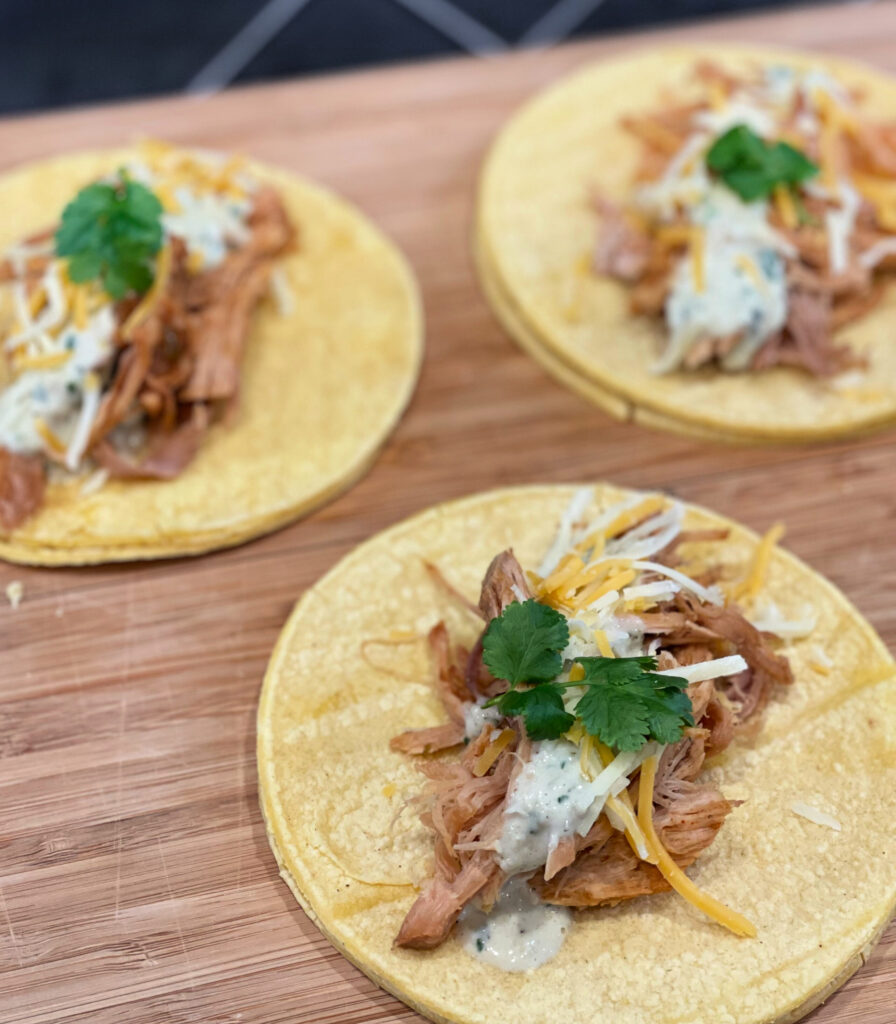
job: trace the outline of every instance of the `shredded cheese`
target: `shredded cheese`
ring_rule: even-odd
[[[73,286],[71,301],[72,303],[72,316],[76,327],[79,331],[85,329],[88,321],[87,306],[87,289],[84,287]]]
[[[795,205],[792,193],[790,187],[783,184],[778,184],[774,190],[774,198],[775,204],[783,224],[785,228],[792,230],[798,227],[798,219]]]
[[[758,289],[764,290],[768,288],[766,281],[753,260],[746,253],[742,253],[737,256],[736,261],[737,266],[749,276]]]
[[[594,635],[595,641],[602,656],[606,658],[613,658],[615,655],[606,633],[603,629],[594,629]]]
[[[791,809],[793,813],[804,818],[817,825],[829,828],[835,831],[840,832],[842,828],[840,821],[833,816],[809,804],[802,801],[794,801],[791,805]]]
[[[821,117],[822,125],[819,143],[822,180],[825,186],[832,190],[836,188],[839,172],[841,148],[841,135],[845,122],[845,115],[828,95],[820,90],[814,90],[812,100]]]
[[[660,495],[652,495],[635,505],[623,511],[603,529],[603,536],[608,539],[621,535],[637,524],[663,510],[666,504],[666,499]]]
[[[606,802],[605,812],[613,827],[624,832],[631,848],[639,858],[650,863],[655,863],[642,831],[635,816],[633,806],[627,790],[623,790],[618,796],[609,797]],[[594,746],[604,766],[609,767],[615,759],[609,747],[597,740],[593,740]]]
[[[644,560],[637,560],[632,562],[632,568],[650,571],[669,578],[681,585],[683,589],[689,590],[698,596],[703,602],[717,605],[721,605],[722,601],[716,590],[705,587],[683,573],[662,564]]]
[[[721,111],[727,106],[728,100],[727,92],[721,83],[717,81],[711,81],[708,86],[708,96],[710,105],[714,110]]]
[[[583,570],[584,564],[577,555],[571,553],[564,556],[555,570],[546,578],[542,582],[539,588],[542,595],[548,595],[559,591],[562,586]]]
[[[655,234],[657,241],[661,244],[671,247],[682,245],[688,245],[692,244],[694,235],[693,228],[688,225],[672,224],[674,225],[663,225],[656,229]]]
[[[639,783],[638,808],[638,820],[648,848],[656,859],[656,865],[670,886],[691,904],[712,919],[739,936],[756,937],[756,927],[748,920],[699,888],[678,866],[662,845],[655,831],[653,821],[653,792],[658,758],[654,755],[642,762]]]
[[[829,675],[834,664],[833,661],[824,649],[820,645],[816,644],[812,649],[812,659],[809,664],[817,672],[824,675]]]
[[[55,369],[65,364],[71,357],[71,351],[63,350],[39,355],[17,355],[14,360],[14,364],[17,371],[32,370],[44,370]]]
[[[785,536],[785,526],[781,523],[776,523],[764,534],[757,547],[751,568],[744,579],[733,588],[732,595],[735,600],[755,599],[763,586],[774,547]]]
[[[737,674],[748,668],[748,662],[740,655],[730,655],[691,665],[684,665],[671,669],[658,671],[656,675],[663,675],[686,679],[688,683],[696,683],[711,679],[721,678]]]
[[[706,246],[705,232],[695,228],[693,232],[691,251],[692,268],[695,292],[700,293],[705,292],[706,280],[705,268]]]
[[[139,327],[148,315],[166,286],[171,267],[171,245],[165,245],[159,252],[156,263],[155,277],[152,285],[125,321],[121,329],[121,336],[126,339]]]
[[[472,771],[474,776],[479,777],[485,776],[501,754],[515,738],[516,734],[513,729],[507,728],[502,730],[491,740],[486,748],[479,756],[474,764]]]
[[[42,286],[37,286],[28,298],[28,310],[31,318],[36,317],[46,303],[47,298],[45,290]]]
[[[603,582],[593,584],[585,588],[576,598],[577,605],[575,610],[580,610],[591,606],[599,599],[609,592],[618,590],[634,580],[637,574],[633,569],[626,569]]]
[[[64,455],[66,451],[66,447],[64,443],[42,417],[37,417],[34,422],[36,431],[47,447],[49,451],[57,455]]]

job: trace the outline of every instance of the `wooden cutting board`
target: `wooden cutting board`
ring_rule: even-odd
[[[523,98],[587,59],[671,38],[748,39],[813,48],[864,58],[896,74],[896,5],[854,6],[807,10],[491,59],[466,59],[241,90],[211,99],[171,99],[0,123],[0,167],[74,148],[118,143],[142,132],[190,144],[237,149],[312,176],[349,196],[390,232],[410,256],[422,283],[428,321],[427,353],[417,397],[371,474],[353,490],[303,522],[237,550],[192,560],[80,570],[35,571],[0,565],[0,1022],[88,1024],[254,1024],[420,1020],[336,954],[303,914],[277,875],[256,802],[254,708],[268,655],[294,600],[344,553],[373,532],[435,502],[495,485],[608,478],[626,486],[664,488],[762,529],[778,518],[787,521],[789,546],[848,593],[892,647],[896,644],[896,540],[896,431],[849,444],[771,450],[710,446],[614,422],[558,386],[501,333],[477,290],[468,245],[477,168],[494,131]],[[883,1024],[895,1020],[896,928],[891,928],[869,963],[812,1018],[815,1024]],[[13,612],[1,591],[13,579],[24,582],[24,602]]]

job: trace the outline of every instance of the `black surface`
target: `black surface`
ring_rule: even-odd
[[[0,111],[5,113],[180,91],[265,4],[261,0],[51,0],[0,0]],[[393,0],[311,0],[286,27],[239,71],[237,83],[460,52],[458,45]],[[787,4],[773,0],[605,0],[572,34],[577,36]],[[450,0],[457,6],[513,45],[557,0]]]

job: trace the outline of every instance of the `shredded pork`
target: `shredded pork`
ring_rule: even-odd
[[[828,192],[801,190],[794,200],[797,220],[785,220],[776,200],[770,202],[769,225],[790,248],[785,260],[787,284],[787,316],[782,328],[770,332],[753,354],[748,368],[759,371],[778,366],[796,367],[822,379],[865,364],[864,357],[833,338],[834,331],[864,315],[882,299],[885,279],[894,267],[889,255],[870,263],[866,255],[893,238],[894,225],[887,209],[872,201],[874,192],[862,193],[863,182],[875,174],[887,182],[896,174],[896,126],[863,119],[852,107],[852,97],[841,117],[852,126],[835,140],[839,176],[857,190],[854,223],[845,243],[845,267],[833,266],[828,215],[842,216],[842,200],[823,174]],[[600,196],[595,201],[600,224],[593,260],[594,271],[627,284],[632,312],[653,317],[662,316],[673,287],[674,271],[691,252],[687,211],[680,202],[675,217],[656,222],[635,204],[620,205]],[[662,184],[685,147],[693,142],[700,116],[712,115],[711,101],[729,100],[755,84],[752,79],[736,78],[709,62],[700,62],[694,70],[708,98],[696,104],[669,107],[622,119],[622,127],[643,146],[636,186]],[[821,162],[823,155],[814,130],[806,135],[802,126],[823,123],[827,115],[807,110],[804,94],[798,90],[780,128],[781,136],[793,140],[813,161]],[[737,333],[719,337],[707,335],[696,338],[680,363],[685,370],[718,365],[745,336]]]
[[[45,475],[43,463],[39,457],[16,454],[0,446],[0,528],[8,532],[19,526],[42,505],[45,488]]]
[[[275,261],[294,244],[295,232],[277,193],[267,186],[254,193],[247,242],[231,250],[218,266],[194,273],[189,269],[187,248],[177,236],[171,238],[171,262],[164,280],[156,283],[147,308],[134,298],[117,303],[116,351],[103,384],[100,406],[85,453],[112,476],[124,479],[174,479],[192,462],[210,425],[228,411],[238,399],[240,363],[252,313],[268,289]],[[0,529],[13,530],[39,509],[44,493],[44,460],[38,457],[24,457],[0,448]],[[0,268],[0,275],[12,273],[9,266]]]
[[[746,721],[761,711],[775,685],[793,681],[788,661],[771,650],[769,636],[756,630],[737,607],[704,603],[682,591],[657,609],[640,615],[646,639],[659,638],[658,669],[674,669],[736,652],[744,657],[749,668],[736,677],[692,683],[688,688],[694,722],[678,742],[665,748],[658,764],[653,797],[653,820],[660,840],[678,866],[686,869],[711,844],[734,805],[700,777],[706,757],[723,752]],[[475,898],[488,910],[505,879],[497,857],[509,793],[519,772],[533,750],[520,719],[503,719],[499,725],[489,725],[454,759],[425,761],[418,766],[427,779],[428,806],[421,819],[434,834],[435,873],[407,914],[395,942],[400,946],[430,950],[446,939],[465,905]],[[574,907],[606,906],[670,888],[657,868],[637,857],[625,837],[601,814],[587,834],[564,837],[549,854],[546,865],[529,876],[529,884],[545,902]],[[440,622],[430,633],[437,687],[450,721],[443,726],[405,732],[392,741],[393,749],[410,753],[431,753],[463,741],[463,703],[507,686],[489,675],[481,659],[481,640],[468,655],[461,647],[452,650],[445,625]],[[501,614],[511,602],[532,596],[526,575],[509,549],[492,560],[483,582],[479,605],[488,621]],[[727,530],[682,531],[656,558],[671,566],[681,563],[680,545],[724,539]],[[513,737],[484,774],[476,774],[481,757],[502,729],[513,729]],[[638,807],[638,773],[633,774],[628,791],[633,806]]]

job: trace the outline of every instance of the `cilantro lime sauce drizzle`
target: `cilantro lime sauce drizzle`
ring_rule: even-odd
[[[532,756],[520,772],[508,796],[504,826],[498,845],[498,861],[502,870],[509,875],[530,872],[544,865],[562,840],[586,835],[602,812],[608,798],[617,795],[627,787],[630,775],[646,757],[657,751],[657,744],[647,743],[640,750],[622,752],[591,781],[582,772],[579,747],[565,739],[542,741],[535,745]]]
[[[510,875],[534,870],[543,865],[562,839],[587,832],[602,809],[602,803],[598,804],[593,785],[587,782],[580,770],[578,747],[565,740],[545,740],[536,745],[530,759],[522,769],[508,797],[503,830],[498,845],[498,861],[502,870]]]
[[[521,876],[507,881],[490,913],[486,913],[475,905],[468,906],[460,917],[459,936],[464,949],[477,959],[500,969],[511,972],[525,972],[541,966],[553,958],[559,951],[571,926],[572,914],[568,908],[543,904]]]
[[[706,338],[738,338],[734,347],[722,357],[722,365],[729,370],[744,369],[767,338],[784,325],[788,310],[785,270],[781,252],[786,247],[767,224],[767,204],[763,202],[745,203],[721,186],[713,186],[691,211],[691,221],[703,231],[705,251],[700,272],[690,254],[682,258],[675,269],[665,311],[670,337],[666,351],[653,368],[655,372],[664,373],[677,368],[694,345]]]
[[[464,720],[465,728],[464,739],[467,743],[478,737],[487,725],[495,725],[500,721],[501,715],[500,711],[494,707],[486,707],[477,702],[471,702],[464,705]]]

